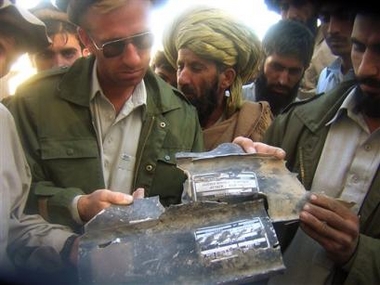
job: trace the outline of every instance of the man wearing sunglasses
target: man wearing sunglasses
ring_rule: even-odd
[[[68,225],[77,230],[101,210],[112,204],[127,204],[137,197],[158,195],[164,206],[180,202],[185,174],[176,167],[175,153],[182,151],[201,151],[203,147],[202,134],[195,108],[185,98],[182,93],[167,84],[149,69],[150,56],[153,39],[148,23],[151,1],[145,0],[106,0],[94,1],[70,1],[67,12],[70,21],[78,25],[79,37],[92,54],[89,58],[80,58],[69,68],[39,76],[20,87],[10,108],[15,117],[32,171],[34,185],[29,202],[29,211],[39,212],[50,221]]]

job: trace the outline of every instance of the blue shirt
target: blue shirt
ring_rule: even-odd
[[[341,73],[342,62],[341,58],[337,58],[337,59],[333,61],[330,65],[324,68],[320,73],[316,89],[316,94],[325,93],[331,90],[341,83],[348,80],[354,79],[354,72],[352,68],[344,75]]]

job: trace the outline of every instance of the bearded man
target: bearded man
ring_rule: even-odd
[[[243,86],[243,92],[245,99],[253,101],[268,101],[274,116],[276,116],[288,105],[296,99],[301,81],[305,72],[308,67],[312,57],[314,41],[313,36],[306,26],[298,22],[291,20],[281,20],[269,28],[264,37],[262,43],[265,56],[261,65],[259,76],[250,84]]]
[[[164,50],[170,62],[177,70],[177,86],[197,109],[198,115],[203,132],[205,147],[208,151],[221,143],[230,142],[237,136],[248,137],[255,141],[260,141],[265,131],[272,121],[272,115],[267,102],[242,102],[242,85],[250,79],[256,72],[262,53],[260,41],[254,32],[225,12],[216,8],[200,6],[189,9],[178,16],[165,32],[164,37]]]

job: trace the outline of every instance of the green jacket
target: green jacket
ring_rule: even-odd
[[[329,128],[325,125],[334,116],[353,86],[353,81],[342,84],[342,86],[327,95],[319,96],[305,102],[304,101],[295,103],[285,112],[277,117],[269,128],[265,136],[264,141],[269,144],[281,147],[286,151],[287,167],[293,172],[298,173],[301,181],[304,185],[306,189],[310,189],[312,182]],[[358,248],[348,271],[338,269],[335,276],[335,280],[339,280],[336,284],[380,284],[380,278],[380,190],[380,176],[378,170],[376,174],[360,212],[361,234]],[[290,238],[293,234],[288,232]],[[342,149],[337,149],[337,151],[342,151]]]
[[[14,97],[7,104],[15,118],[32,172],[33,179],[32,194],[29,200],[29,208],[31,212],[36,212],[39,198],[48,199],[47,213],[42,213],[49,221],[69,225],[74,228],[77,226],[69,213],[69,206],[74,196],[90,193],[97,189],[105,188],[105,183],[103,178],[100,151],[90,110],[90,83],[94,58],[80,59],[69,69],[40,74],[21,86]],[[176,165],[175,153],[182,151],[203,151],[202,133],[195,108],[190,104],[180,92],[167,84],[149,70],[144,79],[147,92],[147,105],[144,111],[143,123],[137,153],[133,189],[144,187],[146,196],[159,196],[164,206],[180,202],[183,186],[186,176]]]

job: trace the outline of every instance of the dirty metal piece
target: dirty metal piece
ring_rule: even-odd
[[[278,241],[272,224],[265,210],[263,199],[252,200],[239,203],[199,202],[171,206],[158,216],[154,217],[162,208],[147,198],[125,207],[131,213],[137,208],[145,208],[150,218],[145,221],[139,217],[141,221],[137,223],[129,222],[136,219],[125,216],[126,210],[115,206],[108,208],[90,222],[94,224],[86,226],[86,232],[80,239],[78,270],[82,284],[236,284],[261,280],[285,271]]]
[[[272,222],[286,222],[298,220],[298,216],[301,209],[309,195],[294,173],[292,173],[285,167],[285,161],[276,158],[272,156],[260,154],[247,154],[238,145],[231,143],[222,144],[212,151],[200,153],[177,153],[177,166],[185,172],[188,178],[184,186],[184,190],[183,201],[202,201],[206,200],[223,201],[250,200],[260,198],[265,198],[267,205],[267,210]]]
[[[163,212],[164,214],[165,209],[161,204],[158,196],[147,199],[134,199],[133,207],[118,205],[114,205],[100,212],[84,226],[85,232],[95,232],[101,230],[105,230],[109,228],[113,229],[125,226],[127,224],[134,224],[139,223],[144,221],[146,222],[150,221],[155,222],[159,217]]]
[[[163,209],[157,197],[136,200],[131,206],[111,206],[98,215],[85,226],[85,233],[80,240],[78,269],[81,282],[86,285],[91,284],[236,284],[259,281],[284,271],[280,245],[274,226],[278,229],[284,223],[291,223],[298,220],[299,211],[308,195],[294,173],[287,171],[284,161],[267,155],[247,154],[236,144],[223,144],[211,152],[197,153],[177,153],[177,165],[189,176],[184,186],[183,204]]]

